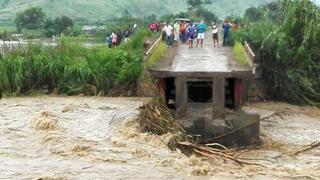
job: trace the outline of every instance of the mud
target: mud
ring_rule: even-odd
[[[320,179],[320,149],[316,148],[297,155],[292,154],[315,141],[320,140],[320,109],[309,107],[300,107],[280,103],[248,104],[243,110],[260,114],[263,118],[277,111],[288,111],[285,116],[273,118],[261,122],[263,145],[251,147],[248,152],[241,154],[242,158],[249,159],[264,166],[240,166],[231,162],[225,162],[223,166],[217,164],[205,158],[193,156],[187,157],[179,151],[171,151],[167,148],[167,144],[172,134],[157,136],[140,132],[137,122],[133,120],[138,113],[137,108],[149,99],[139,98],[107,98],[59,97],[38,97],[34,98],[12,98],[0,100],[0,163],[0,179],[191,179],[246,179],[250,178],[259,179]]]

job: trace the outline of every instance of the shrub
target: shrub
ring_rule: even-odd
[[[51,92],[56,88],[60,93],[70,95],[82,93],[88,95],[107,95],[111,90],[123,85],[134,85],[140,76],[142,69],[142,62],[144,49],[143,45],[146,34],[144,30],[135,35],[130,43],[121,46],[117,48],[110,49],[104,46],[88,49],[83,47],[76,41],[69,37],[63,37],[57,46],[29,45],[25,47],[21,47],[7,52],[0,57],[0,87],[4,92],[18,94],[25,93],[31,90],[46,89]]]

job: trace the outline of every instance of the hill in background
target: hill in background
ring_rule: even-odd
[[[154,14],[159,17],[165,14],[172,13],[177,13],[181,11],[185,11],[187,8],[187,0],[0,0],[0,22],[12,24],[15,17],[16,13],[24,10],[30,7],[37,6],[43,8],[48,15],[53,17],[56,16],[66,15],[72,17],[74,20],[95,22],[101,20],[111,19],[115,17],[127,16],[142,17],[148,16]],[[249,7],[261,5],[273,1],[271,0],[212,0],[213,4],[207,6],[207,8],[221,18],[231,14],[242,14]]]

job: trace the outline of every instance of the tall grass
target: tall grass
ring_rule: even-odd
[[[248,22],[244,29],[240,30],[237,35],[240,40],[247,40],[253,45],[255,50],[260,53],[259,57],[264,68],[264,77],[267,82],[269,92],[275,99],[282,100],[299,104],[308,104],[320,106],[320,43],[320,11],[312,1],[308,0],[281,0],[278,4],[279,8],[276,8],[277,12],[267,11],[262,13],[267,15],[258,22],[252,23]],[[277,20],[269,18],[269,13],[279,14]]]
[[[143,46],[146,33],[145,31],[140,31],[133,37],[131,42],[125,45],[112,49],[102,46],[89,49],[83,47],[78,43],[67,38],[63,39],[55,46],[29,45],[25,47],[15,49],[0,56],[0,89],[9,94],[20,94],[27,93],[28,91],[45,89],[50,92],[58,90],[59,94],[65,94],[70,95],[82,93],[88,95],[108,95],[110,90],[126,86],[131,86],[135,84],[140,76],[142,69],[143,54],[144,50]]]
[[[235,55],[235,57],[238,63],[242,65],[247,65],[251,64],[249,62],[250,60],[244,47],[239,41],[235,41],[233,48],[233,51]]]
[[[155,49],[146,63],[146,67],[149,68],[155,65],[163,56],[166,53],[167,49],[166,44],[163,42],[161,42]]]

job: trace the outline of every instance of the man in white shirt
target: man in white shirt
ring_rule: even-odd
[[[175,46],[179,46],[178,45],[180,34],[180,22],[177,21],[174,25],[173,29],[174,27],[174,40]]]
[[[214,46],[215,47],[216,47],[216,43],[219,48],[219,44],[218,31],[218,27],[214,21],[212,24],[212,35]]]
[[[167,47],[172,47],[173,42],[172,38],[173,40],[173,28],[170,24],[166,24],[165,22],[165,25],[163,29],[163,32],[165,32],[167,37],[166,39],[167,43]]]

